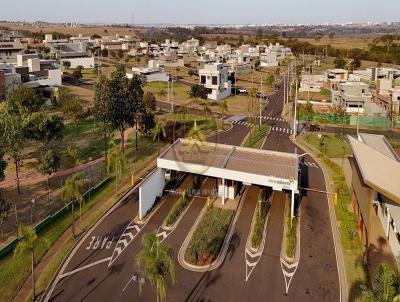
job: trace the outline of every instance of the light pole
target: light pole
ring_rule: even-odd
[[[296,84],[295,96],[294,105],[294,132],[293,136],[294,140],[296,138],[297,130],[297,100],[298,93],[297,88],[298,84],[297,86],[297,78],[295,82]]]
[[[35,202],[36,202],[35,198],[36,197],[32,198],[31,203],[31,224],[33,227],[33,220],[34,212]]]

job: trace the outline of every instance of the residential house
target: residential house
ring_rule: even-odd
[[[299,91],[300,92],[320,92],[322,87],[324,87],[325,83],[323,75],[315,75],[303,74],[301,80]]]
[[[369,87],[368,84],[361,82],[338,82],[337,85],[337,89],[332,89],[332,107],[341,107],[345,109],[347,113],[354,113],[361,114],[369,116],[380,114],[386,114],[386,111],[376,104],[372,102],[372,95],[369,91]]]
[[[19,54],[23,51],[24,47],[20,40],[13,40],[15,41],[5,42],[0,42],[0,63],[15,63],[16,61],[17,55]]]
[[[201,85],[203,85],[210,90],[208,97],[209,99],[218,100],[225,98],[231,95],[231,81],[228,80],[229,73],[228,68],[225,64],[219,63],[212,63],[210,64],[206,64],[203,68],[199,70],[199,81]]]
[[[164,67],[159,61],[153,60],[149,60],[148,65],[147,67],[133,67],[132,70],[132,74],[127,74],[128,78],[131,78],[133,73],[134,74],[142,75],[146,78],[147,82],[160,81],[169,81],[169,75],[165,72],[165,68]]]

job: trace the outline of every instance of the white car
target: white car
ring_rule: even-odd
[[[242,88],[240,88],[239,87],[238,92],[241,93],[247,94],[248,93],[246,89]]]

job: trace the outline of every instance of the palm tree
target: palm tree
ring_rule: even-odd
[[[171,257],[171,249],[166,244],[161,242],[154,232],[153,233],[145,234],[142,238],[143,249],[139,253],[136,258],[136,265],[140,270],[143,263],[144,267],[144,277],[150,282],[152,286],[156,286],[157,301],[160,301],[166,297],[167,278],[170,277],[172,283],[175,283],[176,279],[175,267]],[[142,283],[139,283],[139,290],[142,291]]]
[[[222,129],[224,126],[224,116],[225,114],[228,110],[228,105],[227,100],[223,100],[219,103],[219,107],[221,110],[222,115],[221,117],[222,125]]]
[[[120,149],[117,144],[116,145],[114,141],[111,141],[110,146],[109,159],[107,169],[108,169],[108,173],[112,172],[115,176],[115,181],[116,185],[115,192],[115,196],[117,199],[118,195],[118,181],[122,174],[122,169],[126,166],[127,162],[124,154]]]
[[[83,199],[83,197],[73,176],[72,176],[68,178],[67,178],[66,182],[65,182],[63,191],[62,196],[64,203],[68,206],[69,202],[71,204],[72,218],[72,232],[74,237],[76,236],[75,231],[75,224],[74,205],[76,201],[78,201],[80,205],[80,210]]]
[[[166,132],[164,123],[160,121],[157,121],[155,126],[153,129],[153,140],[154,142],[157,138],[158,154],[159,156],[160,154],[160,139],[161,135],[166,136]]]
[[[188,112],[187,108],[184,106],[182,106],[180,110],[180,120],[183,121],[183,126],[184,126],[183,130],[183,134],[182,136],[184,137],[186,133],[186,115]]]
[[[19,234],[21,235],[20,240],[14,252],[14,256],[21,256],[27,254],[31,254],[31,263],[32,285],[32,301],[34,301],[36,296],[35,289],[35,278],[34,274],[35,262],[35,245],[38,240],[38,237],[33,227],[22,225],[19,228]]]
[[[255,119],[253,115],[249,115],[248,118],[248,122],[250,130],[250,146],[252,143],[252,128],[255,123]]]
[[[400,302],[400,295],[398,285],[399,287],[399,279],[398,281],[399,276],[397,272],[391,267],[385,263],[381,263],[378,268],[375,279],[375,285],[374,289],[370,291],[368,297],[370,301],[377,302]]]

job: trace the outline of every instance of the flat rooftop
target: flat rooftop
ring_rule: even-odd
[[[206,168],[216,168],[223,169],[227,171],[233,171],[288,180],[297,181],[298,177],[298,156],[295,154],[248,148],[222,144],[217,144],[194,140],[178,139],[175,143],[168,148],[159,158],[185,164],[190,164],[200,166]],[[233,179],[227,172],[226,179]]]

